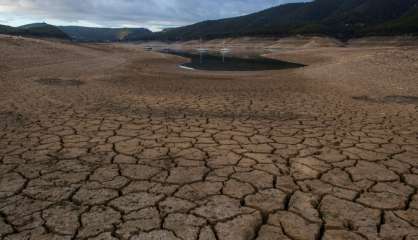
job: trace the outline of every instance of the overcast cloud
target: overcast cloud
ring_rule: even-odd
[[[243,15],[281,4],[291,2],[299,2],[303,0],[0,0],[0,24],[7,24],[15,26],[33,22],[46,22],[58,25],[79,25],[109,27],[147,27],[153,30],[159,30],[163,28],[185,25],[208,19],[216,19]]]

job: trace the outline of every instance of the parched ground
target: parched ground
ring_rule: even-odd
[[[148,240],[250,240],[359,240],[370,239],[417,240],[418,234],[418,52],[416,47],[340,47],[295,49],[274,52],[268,56],[308,64],[307,68],[253,73],[218,73],[177,69],[176,64],[185,61],[178,57],[143,51],[139,45],[82,45],[13,38],[1,36],[0,45],[0,240],[68,240],[77,239],[112,240],[117,239]]]

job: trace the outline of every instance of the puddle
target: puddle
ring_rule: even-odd
[[[54,86],[79,86],[85,83],[81,81],[76,79],[68,79],[50,78],[45,78],[43,79],[39,79],[34,81],[36,82],[43,85]]]
[[[358,96],[352,98],[355,100],[356,100],[374,103],[388,103],[407,104],[413,104],[418,105],[418,97],[414,96],[407,96],[394,95],[390,96],[387,96],[379,99],[377,98],[372,98],[368,96]]]
[[[166,49],[161,52],[178,56],[184,57],[190,59],[190,62],[180,65],[181,68],[191,70],[196,69],[196,70],[219,71],[254,71],[277,70],[288,69],[293,68],[304,67],[305,65],[289,62],[272,59],[254,55],[243,57],[235,56],[230,53],[225,54],[208,52],[198,53],[200,52],[190,52],[174,50],[169,49],[169,50]]]

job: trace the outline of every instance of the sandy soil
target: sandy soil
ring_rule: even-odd
[[[307,64],[306,68],[252,73],[191,71],[178,68],[177,64],[184,62],[182,58],[143,50],[144,45],[126,44],[76,44],[0,36],[0,240],[91,239],[176,239],[277,240],[401,239],[412,240],[418,237],[418,46],[395,43],[377,45],[366,40],[343,44],[331,39],[290,39],[258,41],[251,39],[225,41],[236,53],[269,48],[265,56]],[[169,46],[192,48],[201,44],[188,42]],[[223,41],[212,41],[203,44],[208,47],[224,46]]]

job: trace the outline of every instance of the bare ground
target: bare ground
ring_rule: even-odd
[[[289,41],[282,41],[276,44],[288,44],[286,49],[276,49],[267,56],[307,64],[306,68],[252,73],[189,71],[180,69],[175,66],[185,60],[178,57],[143,51],[141,46],[130,44],[98,45],[80,45],[1,36],[0,44],[0,239],[66,239],[182,239],[281,240],[397,239],[418,240],[418,83],[418,50],[416,46],[373,45],[361,44],[342,47],[331,45],[332,41],[326,39],[326,48],[318,38],[294,49],[289,47]],[[236,52],[255,45],[250,41],[234,43]]]

